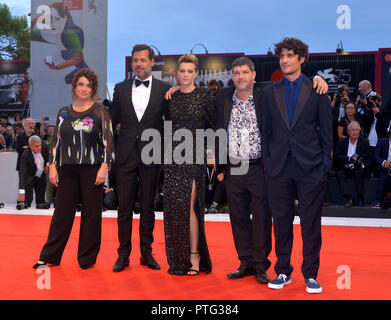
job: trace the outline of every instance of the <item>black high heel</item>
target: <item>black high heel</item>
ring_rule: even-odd
[[[45,262],[37,262],[34,266],[33,264],[33,268],[36,269],[42,266],[46,266],[48,264]]]
[[[187,273],[188,276],[194,276],[199,275],[200,271],[201,270],[190,269]],[[190,252],[190,254],[197,254],[199,257],[199,252]],[[192,275],[191,272],[194,272]]]

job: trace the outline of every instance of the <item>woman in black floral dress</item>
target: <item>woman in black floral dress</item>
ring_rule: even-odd
[[[100,248],[103,192],[103,184],[106,178],[108,167],[114,156],[113,134],[110,115],[103,105],[94,102],[97,92],[98,84],[96,75],[91,69],[81,69],[76,73],[72,82],[72,89],[75,101],[72,105],[61,108],[58,114],[54,135],[50,148],[50,164],[49,179],[51,183],[58,187],[56,197],[55,209],[50,226],[48,238],[40,254],[40,260],[32,268],[37,268],[45,264],[59,265],[71,231],[77,205],[81,199],[82,204],[78,254],[78,261],[81,269],[87,269],[94,265]],[[57,167],[61,168],[60,176],[57,171]]]
[[[193,55],[186,54],[179,59],[178,66],[178,77],[181,89],[173,93],[169,106],[166,120],[171,121],[172,127],[172,152],[166,152],[164,168],[164,223],[167,259],[170,267],[168,273],[175,275],[197,275],[200,271],[211,272],[212,266],[205,235],[204,221],[205,183],[206,162],[203,136],[197,133],[197,129],[206,129],[208,121],[211,127],[215,128],[215,118],[213,96],[208,90],[195,87],[194,80],[197,75],[198,63],[197,58]]]

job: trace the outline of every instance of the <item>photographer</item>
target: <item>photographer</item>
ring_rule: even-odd
[[[383,138],[388,137],[387,129],[388,127],[389,121],[382,111],[382,100],[380,95],[372,91],[368,96],[366,106],[367,110],[363,119],[362,125],[363,125],[364,136],[368,139],[372,158],[374,154],[377,143],[379,138]],[[379,177],[380,173],[377,169],[374,163],[373,163],[370,169],[370,173],[375,177]]]
[[[33,193],[35,190],[36,209],[48,209],[51,205],[45,202],[46,176],[48,172],[48,162],[49,154],[48,149],[38,136],[31,136],[28,141],[29,148],[22,153],[19,170],[19,192],[17,209],[19,210],[30,207],[33,200]]]
[[[380,178],[378,182],[376,197],[375,201],[373,202],[372,207],[379,208],[383,203],[385,195],[388,189],[388,183],[390,179],[391,175],[391,160],[390,141],[391,131],[388,138],[380,138],[376,146],[374,157],[374,161],[377,166],[381,168]]]
[[[365,169],[370,166],[371,160],[368,141],[360,135],[361,128],[359,122],[353,121],[349,124],[347,129],[349,137],[344,139],[340,140],[337,146],[335,157],[336,167],[336,174],[339,186],[341,191],[341,195],[346,198],[345,207],[352,207],[353,205],[352,193],[349,186],[348,179],[353,179],[356,186],[358,197],[357,196],[359,206],[364,206],[364,202],[363,198],[364,192],[364,185]]]
[[[365,115],[368,110],[368,106],[367,108],[369,98],[371,93],[373,92],[371,83],[367,80],[364,80],[359,83],[358,90],[360,93],[359,97],[358,95],[357,97],[355,105],[356,105],[358,116],[359,119],[363,119]]]
[[[346,105],[350,100],[350,92],[348,87],[344,85],[340,85],[338,86],[338,90],[335,94],[334,92],[333,98],[331,102],[332,111],[333,127],[333,141],[334,151],[339,139],[338,134],[338,129],[337,131],[338,124],[341,120],[341,119],[345,117],[345,109]]]

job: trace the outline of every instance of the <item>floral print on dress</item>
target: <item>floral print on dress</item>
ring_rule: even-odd
[[[71,123],[74,130],[77,131],[82,131],[86,133],[90,133],[92,132],[93,124],[93,119],[89,117],[87,117],[83,119],[82,120],[78,119]]]

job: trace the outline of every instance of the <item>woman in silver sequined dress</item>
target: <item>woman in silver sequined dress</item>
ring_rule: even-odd
[[[206,89],[196,88],[194,83],[198,69],[198,60],[194,55],[186,54],[178,60],[178,77],[180,89],[173,93],[168,108],[166,120],[171,121],[172,129],[172,151],[168,152],[169,158],[165,157],[164,172],[164,225],[167,259],[170,267],[168,273],[175,275],[197,275],[201,270],[207,273],[213,270],[205,235],[204,219],[205,177],[206,167],[204,143],[204,138],[196,135],[198,129],[206,129],[208,124],[213,128],[215,127],[215,114],[212,94]],[[196,148],[202,146],[202,150]]]

